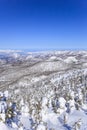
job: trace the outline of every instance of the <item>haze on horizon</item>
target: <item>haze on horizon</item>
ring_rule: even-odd
[[[47,49],[87,49],[87,1],[85,0],[58,0],[31,0],[33,1],[27,0],[0,0],[0,49],[38,49],[42,50]]]

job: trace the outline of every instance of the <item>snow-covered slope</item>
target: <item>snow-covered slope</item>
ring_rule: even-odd
[[[87,52],[85,51],[61,51],[33,52],[29,52],[25,53],[14,51],[0,51],[0,130],[87,130]]]

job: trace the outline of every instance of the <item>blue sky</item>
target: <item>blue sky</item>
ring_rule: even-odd
[[[49,49],[87,49],[87,0],[0,0],[0,49],[42,49],[40,50]]]

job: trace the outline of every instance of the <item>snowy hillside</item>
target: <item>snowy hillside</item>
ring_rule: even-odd
[[[12,51],[8,50],[10,51],[4,52],[5,51],[0,51],[0,130],[87,130],[87,52],[85,51],[61,51],[39,52],[30,52],[24,53]]]

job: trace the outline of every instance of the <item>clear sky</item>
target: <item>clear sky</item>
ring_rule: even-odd
[[[87,0],[0,0],[0,49],[87,49]]]

